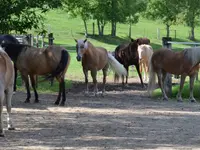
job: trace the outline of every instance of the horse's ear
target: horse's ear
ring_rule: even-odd
[[[131,42],[134,42],[135,41],[132,37],[131,40]]]
[[[84,44],[87,40],[86,38],[84,41]]]
[[[77,43],[77,39],[74,39],[76,43]]]

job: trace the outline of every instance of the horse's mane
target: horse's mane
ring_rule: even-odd
[[[194,66],[200,62],[200,47],[190,47],[192,48],[188,48],[184,49],[183,54],[184,52],[184,57],[186,57],[192,64],[192,66]]]

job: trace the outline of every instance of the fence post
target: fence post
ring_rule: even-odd
[[[53,39],[54,41],[53,33],[49,33],[48,37],[49,41],[49,45],[53,45]]]
[[[43,49],[44,45],[44,34],[42,34],[41,46]]]
[[[161,29],[157,28],[157,39],[160,39],[160,30]]]
[[[93,22],[92,26],[93,24],[93,37],[95,34],[95,23]]]
[[[164,86],[167,96],[169,96],[169,98],[172,94],[172,75],[168,73],[166,74],[166,78],[164,82]],[[171,37],[163,37],[162,40],[163,47],[170,49],[168,50],[172,50],[171,47],[172,49],[171,43],[169,43],[167,42],[172,40]]]

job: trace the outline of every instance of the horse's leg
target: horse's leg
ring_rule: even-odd
[[[11,107],[11,103],[13,92],[13,87],[12,86],[7,89],[9,90],[6,90],[6,98],[5,96],[6,100],[7,116],[7,122],[8,130],[15,130],[15,128],[13,127],[11,119],[10,120],[11,109],[12,105]]]
[[[129,66],[126,66],[125,68],[127,71],[126,81],[126,85],[128,85],[128,81],[129,71]]]
[[[62,84],[60,79],[58,77],[57,79],[59,82],[59,90],[58,94],[57,99],[54,104],[57,105],[59,105],[61,97],[62,88]]]
[[[65,105],[66,98],[65,87],[65,83],[64,76],[61,80],[61,84],[62,90],[61,89],[62,93],[62,100],[60,105],[63,106]]]
[[[34,75],[30,75],[31,84],[34,91],[35,97],[35,103],[38,103],[39,102],[38,98],[38,94],[36,88],[36,84]]]
[[[2,88],[0,84],[0,137],[4,137],[3,124],[3,113],[2,115],[3,108],[4,94],[3,88]]]
[[[194,82],[196,75],[196,73],[195,73],[191,75],[190,78],[190,96],[189,100],[192,102],[196,102],[195,97],[194,99],[193,92]]]
[[[85,94],[88,95],[89,93],[88,80],[88,70],[84,69],[83,70],[85,78],[86,90]]]
[[[97,80],[96,78],[97,74],[97,70],[91,70],[91,75],[93,80],[94,88],[94,93],[96,97],[98,93]]]
[[[103,83],[102,96],[104,95],[105,91],[105,87],[107,74],[108,69],[109,65],[107,64],[103,69]]]
[[[142,87],[145,87],[142,79],[141,73],[139,69],[139,63],[138,63],[136,64],[135,64],[137,71],[138,74],[141,82]]]
[[[164,81],[163,83],[164,77],[162,75],[162,71],[161,70],[157,72],[158,82],[159,85],[161,89],[163,96],[163,100],[166,100],[167,102],[168,98],[165,91],[164,86]]]
[[[187,75],[181,75],[180,85],[178,93],[176,97],[177,97],[177,101],[180,102],[184,101],[182,99],[182,91],[184,84],[186,76]]]
[[[25,101],[25,103],[29,103],[30,101],[31,95],[29,87],[29,83],[28,74],[21,74],[23,80],[24,80],[27,93],[27,97]]]
[[[14,84],[13,89],[15,93],[16,91],[16,86],[17,82],[16,84],[17,80],[17,68],[15,62],[14,65]]]

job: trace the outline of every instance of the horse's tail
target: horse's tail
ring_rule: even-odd
[[[44,79],[49,80],[51,80],[55,77],[62,76],[65,74],[65,71],[67,67],[68,66],[70,61],[70,57],[69,53],[65,50],[62,50],[61,54],[61,58],[59,63],[56,69],[49,75]]]
[[[152,94],[152,92],[155,87],[156,81],[156,74],[153,67],[152,56],[151,57],[149,63],[149,79],[148,86],[147,90],[150,97]]]
[[[121,75],[127,76],[127,71],[122,64],[119,63],[111,53],[108,53],[108,62],[112,69],[118,76],[123,76]]]

